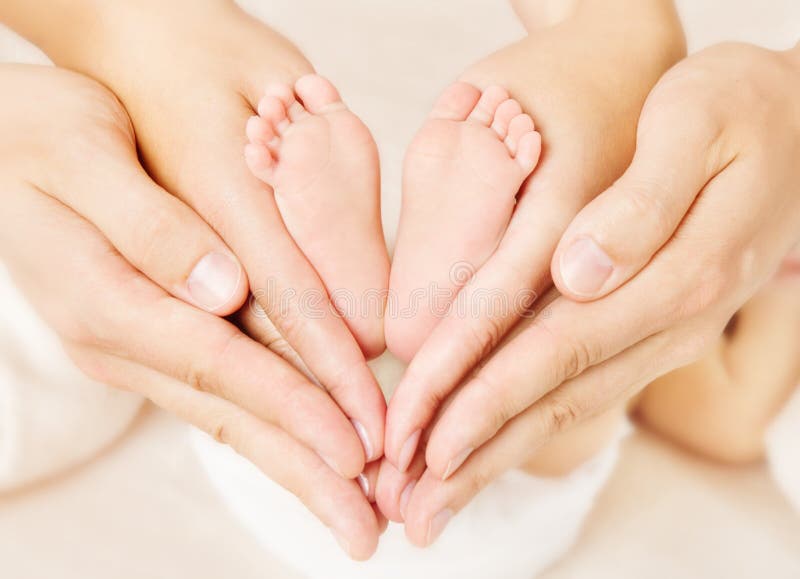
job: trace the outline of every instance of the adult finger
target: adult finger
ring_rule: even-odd
[[[562,200],[546,193],[551,188],[541,184],[542,189],[528,189],[498,250],[476,273],[471,282],[460,291],[445,318],[440,321],[412,360],[391,399],[386,422],[386,456],[400,471],[405,470],[414,455],[421,431],[427,427],[440,405],[473,367],[489,354],[550,283],[547,267],[560,234],[577,209],[570,204],[568,194]],[[542,222],[534,223],[534,216]]]
[[[15,240],[15,261],[28,264],[27,277],[38,281],[29,289],[50,322],[67,339],[95,347],[153,368],[182,382],[230,401],[260,418],[275,424],[315,450],[338,472],[348,478],[354,478],[363,470],[364,460],[361,445],[353,427],[332,399],[276,355],[244,335],[227,321],[188,305],[168,295],[130,266],[88,222],[57,201],[34,190],[20,188],[8,202],[7,209],[12,218],[5,223],[3,235]],[[38,221],[14,219],[16,214],[48,216]],[[52,288],[59,288],[58,300],[53,299]],[[42,251],[47,252],[48,259],[42,260]]]
[[[691,330],[662,332],[642,342],[604,363],[594,367],[566,383],[507,424],[492,440],[474,453],[457,472],[445,481],[429,468],[415,486],[406,511],[406,533],[412,543],[422,547],[431,545],[445,528],[449,520],[465,506],[485,487],[508,470],[526,462],[538,448],[552,436],[567,429],[578,422],[599,414],[631,396],[657,376],[692,359],[710,340],[706,331],[705,338],[699,338],[695,326]]]
[[[94,224],[130,263],[159,285],[177,297],[210,312],[227,316],[242,306],[248,294],[247,278],[237,258],[207,223],[182,202],[154,183],[141,167],[132,147],[109,147],[97,155],[88,169],[80,172],[68,167],[61,171],[61,178],[45,191],[55,197]]]
[[[440,476],[452,472],[469,452],[493,436],[508,419],[523,411],[566,379],[608,358],[653,334],[687,320],[701,320],[708,314],[727,320],[777,268],[782,253],[774,251],[776,243],[785,248],[797,236],[791,222],[775,223],[775,209],[747,193],[757,186],[758,172],[753,165],[760,159],[743,156],[710,182],[671,242],[653,258],[647,268],[619,290],[595,302],[580,303],[562,298],[552,308],[552,316],[522,332],[487,363],[474,380],[463,387],[432,433],[427,450],[428,465]],[[738,219],[730,219],[731,203],[737,208]],[[538,376],[537,382],[531,383],[529,376]]]
[[[697,197],[712,178],[725,168],[734,156],[724,148],[723,133],[715,118],[704,110],[692,113],[655,95],[645,108],[639,127],[637,149],[631,166],[614,185],[591,202],[577,215],[563,236],[553,257],[551,269],[554,282],[565,296],[581,301],[597,299],[615,290],[638,273],[673,235]]]
[[[308,378],[313,383],[322,386],[302,359],[283,336],[256,299],[252,295],[244,308],[237,312],[235,319],[237,323],[247,335],[267,347],[282,358],[291,364]]]
[[[213,395],[195,390],[189,386],[154,370],[127,360],[90,349],[73,346],[68,351],[83,369],[90,369],[91,377],[109,385],[136,390],[158,405],[208,433],[218,441],[228,445],[259,468],[270,478],[297,496],[312,513],[329,528],[349,557],[360,560],[367,559],[374,553],[382,525],[356,482],[344,479],[335,473],[313,452],[276,426],[264,422],[238,407]]]
[[[218,104],[218,115],[204,127],[203,137],[186,142],[181,163],[194,170],[162,175],[162,184],[183,199],[217,230],[242,262],[248,275],[252,292],[278,331],[304,361],[308,368],[352,420],[363,440],[364,451],[368,461],[378,458],[383,452],[385,400],[358,344],[340,316],[330,304],[328,295],[320,278],[290,236],[281,218],[271,188],[251,174],[246,165],[243,153],[246,143],[244,128],[253,111],[254,103],[247,103],[237,96]]]
[[[681,300],[690,292],[684,291],[683,282],[668,291],[664,290],[664,280],[672,279],[675,265],[674,260],[663,257],[650,266],[648,273],[632,281],[625,289],[596,302],[582,304],[560,296],[532,320],[524,323],[524,327],[490,358],[460,389],[433,429],[426,451],[426,458],[429,469],[443,480],[454,473],[473,452],[497,434],[507,423],[564,382],[601,363],[680,320],[689,301]],[[689,268],[684,268],[688,279],[697,279]],[[698,262],[694,267],[703,268]]]
[[[406,509],[415,485],[426,469],[424,452],[418,452],[405,472],[401,472],[385,458],[381,461],[375,496],[376,502],[382,512],[389,520],[399,523],[404,522]]]
[[[363,472],[356,479],[364,494],[368,501],[374,504],[376,500],[375,496],[381,461],[379,460],[366,465]]]

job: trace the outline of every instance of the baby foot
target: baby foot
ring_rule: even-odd
[[[467,83],[457,83],[447,89],[436,104],[430,117],[410,146],[405,162],[401,219],[390,284],[393,298],[397,299],[397,311],[386,320],[386,335],[390,350],[406,362],[411,359],[451,303],[458,291],[495,250],[509,223],[520,187],[537,165],[541,149],[541,137],[535,130],[533,121],[504,89],[494,85],[482,91]]]
[[[384,351],[383,316],[389,265],[380,219],[380,180],[377,148],[369,130],[343,103],[336,88],[327,80],[317,75],[309,75],[299,79],[293,87],[287,84],[272,84],[258,106],[258,115],[251,118],[247,125],[248,144],[245,153],[249,168],[256,176],[274,189],[276,202],[289,232],[319,274],[331,297],[367,356],[372,358]]]

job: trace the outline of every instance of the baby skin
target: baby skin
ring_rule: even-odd
[[[428,119],[410,146],[405,160],[401,217],[390,282],[391,297],[397,301],[386,321],[386,336],[389,350],[406,363],[411,359],[450,305],[458,292],[497,247],[509,223],[520,187],[537,166],[541,148],[541,138],[531,118],[503,87],[492,86],[483,91],[469,84],[461,82],[449,87],[440,97]]]
[[[245,150],[246,161],[253,174],[274,190],[275,199],[288,231],[320,276],[334,305],[342,316],[368,358],[377,356],[385,350],[382,319],[389,274],[389,261],[381,226],[380,211],[380,177],[377,147],[367,127],[344,104],[336,88],[327,80],[317,75],[306,75],[293,84],[275,84],[268,87],[258,106],[258,114],[248,121],[246,132],[249,142]]]
[[[516,203],[516,197],[523,184],[536,168],[543,143],[533,120],[506,90],[496,85],[482,91],[470,84],[459,82],[447,88],[435,105],[428,119],[411,144],[405,160],[402,213],[390,282],[392,297],[398,300],[398,316],[386,316],[386,337],[390,351],[406,363],[412,358],[470,276],[488,260],[505,233]],[[542,477],[561,477],[567,475],[603,450],[619,431],[626,410],[621,405],[554,437],[539,449],[521,468],[530,474]],[[434,304],[427,300],[436,293],[440,301]],[[394,518],[399,521],[398,512],[390,511]]]
[[[678,445],[695,453],[718,462],[737,465],[759,461],[765,453],[765,436],[767,429],[800,383],[800,247],[784,263],[778,274],[739,311],[720,340],[701,360],[671,373],[652,383],[643,393],[636,409],[636,415],[641,423]]]

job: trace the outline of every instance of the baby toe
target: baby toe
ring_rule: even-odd
[[[311,74],[302,77],[295,83],[295,90],[298,97],[303,103],[306,109],[313,114],[319,114],[346,108],[337,89],[332,83],[323,77],[315,74]]]
[[[493,85],[484,90],[477,104],[467,119],[489,127],[493,121],[497,108],[505,101],[509,99],[509,94],[504,88]]]
[[[523,135],[534,131],[535,127],[533,121],[529,115],[525,114],[520,114],[513,118],[509,124],[508,135],[505,141],[507,147],[512,155],[516,155],[517,153],[519,142]]]
[[[507,137],[509,126],[513,118],[522,114],[522,108],[516,100],[510,99],[504,102],[497,108],[492,125],[492,128],[503,141]]]
[[[287,115],[290,121],[297,121],[307,115],[307,112],[301,103],[296,100],[294,90],[290,85],[283,83],[274,83],[269,85],[266,91],[266,96],[271,96],[279,100],[283,105]]]
[[[430,117],[436,119],[456,121],[464,121],[475,107],[481,96],[481,92],[478,88],[463,82],[458,82],[448,87],[438,99],[432,110]]]
[[[267,144],[276,137],[272,124],[260,116],[252,116],[248,121],[246,127],[246,134],[249,141],[255,144]]]
[[[279,82],[268,85],[265,92],[266,96],[271,96],[276,98],[282,102],[287,109],[295,99],[294,91],[290,84]]]
[[[517,148],[517,153],[515,159],[526,174],[530,174],[534,170],[538,163],[541,153],[542,142],[541,135],[535,131],[524,134],[519,140]]]
[[[281,135],[286,131],[290,123],[284,103],[279,98],[270,95],[263,98],[260,102],[258,108],[259,115],[272,126],[276,134]]]
[[[266,146],[262,144],[250,143],[245,147],[245,158],[247,166],[254,175],[261,180],[269,183],[272,176],[272,171],[275,161],[272,155]]]

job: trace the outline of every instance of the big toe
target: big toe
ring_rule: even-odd
[[[335,108],[344,108],[344,104],[338,91],[332,83],[326,79],[316,74],[309,74],[298,79],[295,85],[295,91],[297,95],[302,101],[306,109],[313,114],[318,114],[327,112]]]
[[[477,87],[460,81],[449,86],[442,94],[437,101],[431,113],[431,117],[437,119],[457,121],[464,121],[476,105],[481,96],[481,92]]]

